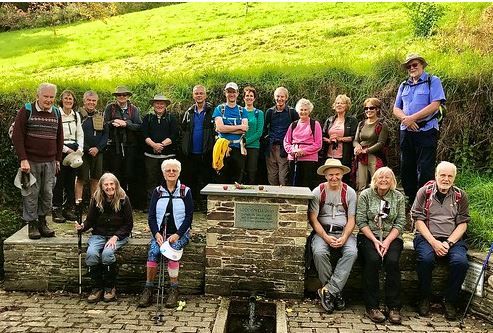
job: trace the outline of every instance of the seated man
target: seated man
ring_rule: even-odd
[[[356,238],[352,234],[355,224],[356,200],[356,194],[354,190],[342,182],[342,176],[351,170],[347,167],[342,165],[340,161],[335,159],[327,159],[324,165],[318,168],[317,173],[324,176],[328,180],[312,190],[315,198],[310,201],[308,211],[309,221],[314,231],[311,236],[311,247],[313,254],[313,260],[323,287],[317,291],[321,301],[321,305],[329,314],[335,310],[343,310],[346,306],[341,294],[346,283],[353,265],[357,258]],[[339,250],[342,256],[333,268],[329,258]]]
[[[467,224],[470,220],[466,193],[453,185],[457,170],[455,165],[449,162],[440,162],[436,168],[435,181],[430,181],[419,190],[411,210],[412,218],[415,222],[417,232],[414,241],[414,247],[417,253],[417,271],[419,283],[420,302],[418,309],[420,315],[424,316],[429,313],[430,307],[432,272],[437,258],[445,258],[449,266],[449,278],[444,295],[445,318],[453,321],[456,317],[456,304],[461,286],[465,278],[468,267],[467,252],[467,247],[465,242],[462,238],[467,228]]]

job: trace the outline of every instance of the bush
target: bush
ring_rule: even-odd
[[[432,35],[440,18],[444,15],[444,11],[443,7],[437,4],[428,2],[410,2],[405,5],[407,9],[412,23],[415,36],[420,37],[428,37]]]

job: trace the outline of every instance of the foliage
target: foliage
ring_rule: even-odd
[[[430,37],[435,31],[437,24],[439,20],[444,14],[444,8],[436,3],[426,2],[408,2],[406,6],[414,31],[414,35],[418,37]]]

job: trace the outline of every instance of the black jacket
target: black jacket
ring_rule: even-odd
[[[181,125],[182,133],[183,133],[181,145],[181,151],[183,155],[187,157],[191,156],[192,152],[192,147],[194,124],[194,119],[195,105],[192,105],[184,114]],[[210,103],[206,102],[204,106],[205,114],[203,124],[203,137],[202,154],[211,154],[214,146],[215,140],[215,133],[214,121],[212,118],[213,108]]]
[[[354,139],[357,129],[358,122],[355,117],[351,116],[346,113],[344,125],[344,138],[349,136]],[[352,140],[349,142],[343,142],[342,157],[341,163],[346,166],[351,167],[352,163],[353,155],[353,142]],[[331,116],[327,118],[323,126],[322,133],[323,137],[328,137],[328,131],[333,125],[336,116]],[[328,143],[323,141],[323,145],[321,150],[321,154],[323,154],[323,159],[320,160],[324,162],[327,157],[328,147]]]

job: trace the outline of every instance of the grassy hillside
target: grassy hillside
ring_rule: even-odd
[[[416,51],[425,54],[435,72],[446,72],[449,77],[475,74],[493,68],[491,55],[480,57],[472,50],[457,50],[441,44],[438,38],[426,40],[414,39],[404,6],[398,3],[250,3],[247,14],[245,3],[185,3],[111,18],[105,22],[99,21],[82,23],[50,29],[37,29],[0,33],[0,93],[34,86],[41,81],[52,81],[64,86],[85,86],[104,90],[113,88],[116,82],[134,83],[149,82],[174,83],[184,77],[205,79],[213,73],[261,75],[264,71],[310,73],[331,68],[343,68],[360,75],[372,75],[375,64],[390,57],[400,59],[409,52]],[[477,21],[482,10],[490,4],[445,4],[446,15],[441,21],[440,27],[454,27],[458,21]]]

